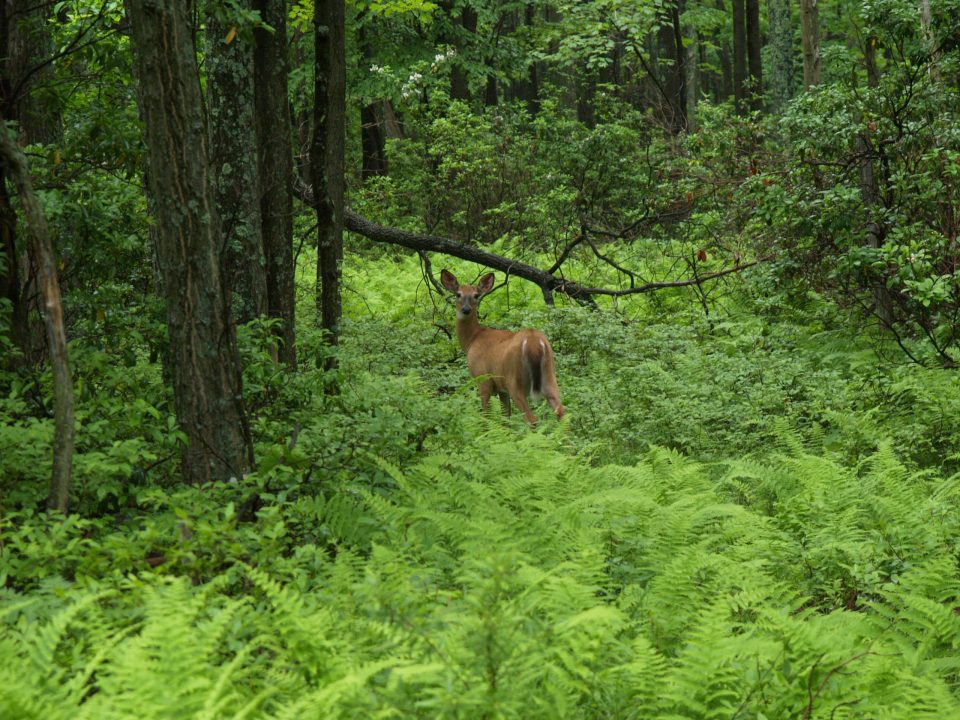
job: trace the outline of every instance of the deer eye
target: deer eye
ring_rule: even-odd
[[[456,297],[458,298],[462,297],[462,293],[459,291],[456,292]]]

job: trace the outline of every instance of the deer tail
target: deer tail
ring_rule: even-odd
[[[530,379],[530,390],[533,401],[538,402],[542,395],[543,373],[543,367],[546,360],[546,348],[542,338],[534,345],[529,344],[527,338],[522,341],[522,360],[525,372]]]

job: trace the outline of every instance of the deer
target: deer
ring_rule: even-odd
[[[487,414],[491,395],[496,392],[500,400],[504,414],[511,415],[511,400],[523,414],[530,427],[538,422],[527,401],[528,394],[537,402],[541,396],[547,400],[558,420],[564,416],[565,408],[561,403],[558,385],[556,381],[553,350],[545,334],[535,329],[512,331],[481,326],[477,316],[478,305],[482,297],[492,291],[495,274],[489,273],[480,278],[477,285],[463,285],[445,268],[441,273],[441,282],[444,288],[456,297],[456,328],[458,340],[467,358],[468,368],[472,377],[480,377],[479,390],[482,411]]]

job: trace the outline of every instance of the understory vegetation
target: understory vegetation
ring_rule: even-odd
[[[621,314],[570,307],[545,311],[540,298],[518,286],[492,295],[484,306],[488,322],[543,327],[554,344],[567,418],[527,430],[520,417],[483,417],[454,341],[442,329],[452,321],[450,307],[427,293],[416,261],[349,255],[348,301],[336,395],[325,394],[331,373],[310,368],[321,342],[301,327],[301,371],[291,376],[272,363],[257,325],[241,333],[247,399],[256,410],[257,472],[207,488],[182,486],[173,467],[177,434],[161,379],[143,354],[118,364],[115,352],[87,348],[75,357],[82,394],[75,514],[63,519],[39,514],[49,468],[50,420],[28,419],[45,386],[12,388],[2,403],[3,518],[0,533],[2,612],[0,717],[25,718],[140,717],[544,717],[948,717],[960,711],[955,691],[960,631],[957,390],[954,372],[880,361],[868,335],[851,344],[848,327],[812,303],[804,322],[751,305],[747,279],[738,309],[710,322],[679,296],[660,300],[679,309],[667,321],[646,301]]]
[[[24,77],[23,95],[50,100],[52,134],[27,133],[32,116],[23,108],[19,138],[51,237],[69,352],[76,433],[66,515],[50,504],[57,393],[36,280],[26,238],[23,203],[0,160],[0,238],[5,244],[0,309],[0,720],[303,718],[806,720],[960,718],[960,201],[960,46],[953,3],[935,1],[921,24],[916,1],[824,2],[823,68],[782,1],[764,2],[763,31],[785,42],[786,61],[760,42],[759,2],[750,2],[750,72],[724,3],[639,2],[457,3],[201,3],[81,1],[34,13],[47,48],[68,48]],[[216,213],[145,190],[144,83],[164,81],[175,60],[157,50],[135,73],[126,9],[175,8],[191,33],[178,68],[204,102],[218,81],[208,59],[274,32],[254,7],[281,9],[280,102],[262,101],[244,124],[183,101],[194,136],[182,176],[206,182],[204,122],[235,129],[254,166],[274,125],[259,116],[273,104],[288,131],[286,169],[293,228],[279,243],[296,274],[288,305],[271,317],[265,258],[244,256],[263,218],[254,187],[234,203],[257,216],[216,225]],[[494,408],[484,416],[456,334],[453,302],[435,280],[446,267],[468,285],[491,269],[468,259],[481,252],[503,264],[479,311],[484,325],[543,330],[553,347],[565,418],[541,403],[535,428]],[[323,273],[338,192],[321,195],[333,152],[309,126],[333,115],[317,96],[341,86],[326,80],[310,36],[315,11],[346,8],[344,131],[346,212],[389,234],[346,233],[341,277]],[[201,356],[236,424],[210,411],[188,429],[182,408],[203,393],[176,374]],[[162,236],[156,195],[170,218],[195,213],[207,265],[185,265]],[[241,465],[213,462],[191,477],[183,449],[219,420]],[[191,331],[222,320],[209,344],[178,356],[173,326],[185,304]],[[231,191],[247,178],[229,150],[209,173]],[[186,275],[207,294],[183,301],[162,284]],[[243,275],[262,281],[261,303],[243,303]],[[412,238],[445,242],[457,252],[413,251]],[[217,97],[227,109],[243,106],[228,85]],[[180,152],[186,144],[169,132],[152,134]],[[518,277],[520,264],[556,284]]]

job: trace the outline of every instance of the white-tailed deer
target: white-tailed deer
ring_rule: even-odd
[[[518,332],[482,327],[476,317],[479,300],[492,289],[494,280],[493,272],[483,276],[477,285],[461,285],[453,274],[444,269],[441,273],[441,281],[444,287],[456,296],[456,326],[459,342],[467,357],[469,371],[473,377],[483,376],[479,386],[481,405],[484,412],[488,410],[490,396],[495,392],[500,399],[505,414],[510,415],[510,400],[520,409],[529,424],[534,425],[537,421],[527,402],[528,395],[532,395],[535,402],[542,396],[547,399],[558,419],[565,413],[556,382],[552,347],[544,333],[534,329],[525,329]]]

